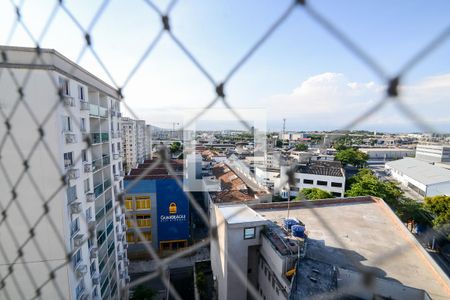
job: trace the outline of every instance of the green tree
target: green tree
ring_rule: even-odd
[[[131,298],[129,299],[134,300],[151,300],[155,298],[156,294],[157,293],[153,290],[142,285],[140,285],[136,287],[136,288],[133,292],[133,294]]]
[[[337,161],[338,160],[341,161],[344,166],[347,165],[352,165],[356,167],[360,168],[364,167],[367,162],[368,158],[368,155],[358,150],[352,149],[354,148],[350,148],[348,149],[342,150],[337,153],[335,157]]]
[[[307,151],[308,149],[308,145],[304,144],[296,144],[295,147],[296,150],[299,151]]]
[[[276,143],[276,147],[278,148],[282,148],[283,146],[283,141],[281,140],[277,140]]]
[[[406,198],[401,198],[398,202],[396,206],[395,212],[398,216],[404,223],[412,221],[423,225],[430,225],[431,223],[430,221],[432,218],[422,202],[420,203],[412,199]]]
[[[381,198],[389,205],[394,209],[398,206],[399,197],[403,194],[401,190],[395,183],[389,182],[380,181],[373,173],[373,172],[367,169],[362,169],[360,172],[348,181],[350,187],[346,194],[346,195],[351,197],[362,196],[373,196]]]
[[[169,147],[170,152],[172,153],[176,153],[182,150],[182,146],[180,142],[176,141],[177,142],[172,142]]]
[[[425,207],[432,213],[434,217],[433,224],[436,228],[438,228],[446,224],[450,223],[450,196],[435,196],[433,197],[425,197]]]
[[[312,200],[325,199],[330,198],[334,198],[334,196],[330,193],[324,190],[317,188],[303,188],[297,195],[295,199],[296,200],[305,200],[303,199]]]

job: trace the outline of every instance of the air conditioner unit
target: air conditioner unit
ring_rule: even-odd
[[[125,273],[123,272],[119,272],[119,277],[120,279],[124,279],[125,277]]]
[[[129,265],[129,259],[125,259],[124,261],[124,265],[128,267]]]
[[[75,102],[73,97],[66,95],[63,96],[64,100],[64,104],[65,106],[69,106],[73,107],[75,106]]]
[[[84,172],[87,173],[91,172],[93,171],[92,166],[93,165],[89,163],[85,163],[87,164],[84,164]]]
[[[86,265],[82,264],[80,264],[76,269],[75,271],[78,278],[81,278],[87,273],[88,269]]]
[[[78,214],[82,212],[82,203],[78,201],[77,201],[70,203],[70,212],[73,214]]]
[[[95,199],[95,194],[91,192],[88,192],[86,195],[86,201],[89,202],[93,202]]]
[[[116,160],[118,160],[120,156],[118,153],[114,153],[113,155],[113,159]]]
[[[86,101],[80,101],[80,110],[89,110],[90,108],[89,103]]]
[[[72,168],[67,171],[67,177],[70,179],[75,179],[79,178],[80,174],[79,175],[79,170],[77,169]]]
[[[70,132],[66,132],[65,135],[65,140],[67,144],[75,143],[77,142],[76,137],[76,135],[74,133]]]
[[[116,222],[120,222],[121,216],[116,214]]]
[[[73,239],[73,241],[74,247],[78,247],[82,246],[84,242],[84,238],[83,234],[77,234]]]
[[[121,252],[117,254],[117,259],[119,260],[123,260],[124,257],[122,256],[124,256],[123,253],[122,254]]]
[[[100,278],[98,273],[96,271],[92,276],[92,281],[93,285],[98,285],[100,282]]]
[[[96,247],[92,247],[90,250],[90,258],[92,259],[97,258],[98,250]]]
[[[93,229],[96,227],[96,221],[94,220],[89,220],[87,224],[88,226],[88,228]]]
[[[120,175],[116,174],[114,176],[114,180],[117,181],[121,180],[120,179]]]
[[[123,231],[127,231],[127,226],[126,225],[122,225],[122,229]]]

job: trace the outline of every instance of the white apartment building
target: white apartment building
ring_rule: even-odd
[[[146,125],[144,120],[135,120],[127,117],[123,117],[121,122],[122,124],[122,131],[123,153],[123,159],[124,167],[127,173],[133,168],[137,168],[138,164],[142,164],[147,157],[149,149],[147,143]]]
[[[425,161],[434,163],[437,162],[450,163],[450,145],[434,144],[418,144],[416,147],[416,158]]]
[[[6,218],[0,226],[1,246],[4,254],[0,256],[0,275],[5,285],[0,290],[0,299],[30,299],[36,296],[38,286],[41,299],[117,299],[123,296],[128,280],[126,249],[127,245],[124,241],[125,218],[116,203],[118,195],[123,189],[123,175],[120,157],[121,142],[118,133],[120,129],[120,102],[115,89],[54,50],[42,49],[38,60],[34,48],[0,46],[0,50],[4,53],[0,62],[0,107],[3,116],[9,116],[10,129],[0,125],[0,136],[10,133],[0,151],[1,161],[8,178],[0,176],[0,188],[4,193],[0,200],[0,207],[6,211]],[[16,84],[23,85],[20,91],[24,96],[17,107],[19,96]],[[10,206],[12,186],[14,182],[14,204]],[[25,159],[28,169],[21,180]],[[13,273],[8,277],[8,266],[12,266]],[[51,271],[56,278],[48,282]],[[19,246],[22,254],[16,262]],[[91,147],[84,140],[90,140]],[[89,230],[94,234],[90,238]]]
[[[312,161],[306,164],[300,164],[296,166],[294,172],[295,186],[290,186],[290,195],[294,197],[297,196],[298,192],[305,188],[318,188],[327,191],[336,197],[343,197],[345,190],[345,173],[340,162],[334,161]],[[290,167],[291,166],[281,166],[280,171],[280,182],[286,182],[288,178],[286,174]],[[287,199],[288,192],[281,187],[280,196]]]

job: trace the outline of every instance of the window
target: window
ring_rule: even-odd
[[[304,179],[303,182],[305,184],[313,184],[314,183],[313,180],[308,179]]]
[[[89,161],[88,160],[87,156],[87,152],[86,149],[83,149],[81,152],[82,161],[85,162]]]
[[[88,177],[85,181],[84,179],[84,192],[86,193],[90,191],[90,181]]]
[[[77,285],[76,290],[76,299],[80,299],[81,295],[84,291],[85,287],[84,284],[84,280],[81,280],[79,284]]]
[[[331,186],[334,187],[342,187],[342,183],[332,182],[331,181]]]
[[[112,153],[115,153],[115,144],[112,143]]]
[[[252,227],[248,228],[244,228],[244,239],[251,239],[255,238],[255,227]]]
[[[86,123],[85,118],[81,118],[80,123],[80,130],[81,132],[85,132],[86,130]]]
[[[150,241],[152,240],[151,236],[151,232],[144,232],[143,234],[145,241]]]
[[[136,222],[139,228],[140,227],[151,227],[151,220],[150,215],[136,215]]]
[[[73,267],[76,268],[81,261],[81,249],[78,249],[72,257],[72,259]]]
[[[150,197],[148,196],[136,196],[136,209],[151,209]]]
[[[135,242],[134,235],[135,234],[131,232],[126,234],[127,242]]]
[[[79,220],[79,218],[75,218],[77,219],[71,221],[71,236],[72,236],[77,233],[80,229]]]
[[[327,181],[323,181],[319,180],[317,181],[317,185],[326,186],[327,186]]]
[[[132,197],[128,197],[130,196],[126,197],[125,204],[126,209],[130,210],[134,209],[132,207]]]
[[[68,116],[63,116],[63,130],[67,132],[67,131],[70,132],[72,131],[72,125],[71,118]]]
[[[66,169],[72,166],[73,164],[73,152],[66,152],[68,153],[64,153],[64,166]]]
[[[69,186],[67,189],[67,196],[68,202],[69,204],[76,200],[77,198],[76,186]]]
[[[92,209],[90,206],[87,210],[86,208],[86,220],[88,221],[92,219]]]
[[[296,178],[295,177],[295,182],[298,183],[300,183],[300,179]]]
[[[80,100],[84,100],[85,99],[84,94],[84,87],[80,85],[78,87],[78,97]]]
[[[61,90],[63,95],[67,95],[68,96],[70,95],[69,80],[61,77],[59,79],[59,87]]]
[[[92,278],[93,275],[96,271],[95,261],[91,263],[90,268],[90,272]]]
[[[336,197],[342,197],[342,194],[337,192],[331,192],[332,195]]]

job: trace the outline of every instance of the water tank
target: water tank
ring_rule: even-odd
[[[295,219],[291,218],[288,218],[284,220],[284,227],[288,230],[290,230],[293,225],[298,225],[299,223],[299,221]]]
[[[296,237],[304,238],[305,236],[305,227],[301,225],[292,225],[291,229],[292,233],[293,236]]]

